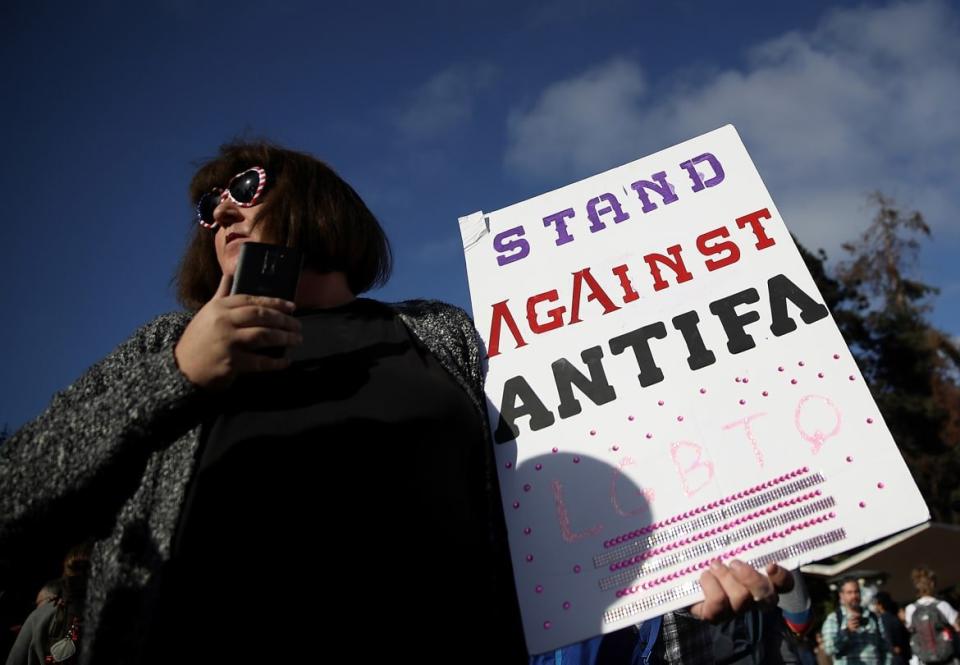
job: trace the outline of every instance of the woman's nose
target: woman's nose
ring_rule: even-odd
[[[224,197],[215,208],[213,212],[213,218],[215,223],[224,228],[242,219],[242,214],[238,206],[228,197]]]

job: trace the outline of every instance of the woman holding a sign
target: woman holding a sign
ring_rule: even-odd
[[[191,658],[313,660],[348,633],[377,636],[348,646],[356,654],[403,653],[425,662],[450,660],[462,651],[490,662],[520,662],[526,658],[510,572],[482,387],[482,349],[469,317],[455,307],[427,300],[388,305],[356,296],[388,279],[390,247],[375,217],[349,185],[314,157],[264,144],[234,144],[199,169],[189,187],[198,222],[177,275],[178,294],[187,311],[163,315],[142,328],[52,401],[50,408],[0,446],[0,551],[23,561],[39,548],[62,549],[91,535],[95,537],[82,641],[84,662],[167,662]],[[230,293],[242,247],[257,240],[300,249],[305,260],[294,301]],[[703,577],[707,600],[692,610],[700,618],[715,619],[773,599],[782,571],[774,569],[769,580],[750,568],[721,566]]]
[[[39,548],[58,549],[95,534],[83,645],[85,662],[175,662],[189,658],[250,659],[269,652],[271,661],[313,660],[343,635],[368,632],[377,638],[355,643],[355,653],[416,653],[418,660],[444,659],[472,634],[497,637],[469,643],[472,653],[514,661],[525,659],[498,507],[482,393],[481,354],[470,319],[458,308],[427,300],[386,305],[355,296],[388,279],[390,247],[376,219],[353,189],[324,164],[304,154],[257,144],[227,146],[195,174],[190,190],[198,221],[177,276],[179,296],[188,311],[167,314],[146,325],[55,399],[46,412],[16,433],[0,448],[0,551],[26,558]],[[241,246],[254,240],[300,248],[305,258],[295,302],[229,293]],[[287,350],[281,359],[260,353],[276,346]]]

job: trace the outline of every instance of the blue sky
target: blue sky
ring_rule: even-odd
[[[960,192],[960,11],[954,3],[582,2],[474,2],[342,3],[161,0],[138,4],[102,0],[76,3],[13,0],[0,6],[0,51],[6,66],[1,115],[6,153],[0,169],[0,190],[5,211],[1,343],[7,354],[0,380],[0,423],[15,428],[41,411],[51,397],[143,323],[176,306],[169,283],[193,221],[185,188],[197,162],[213,155],[220,144],[235,137],[264,137],[320,156],[350,181],[379,216],[395,247],[396,269],[392,282],[372,296],[387,300],[429,296],[470,308],[456,218],[476,210],[492,211],[730,123],[736,125],[788,225],[801,242],[835,256],[870,220],[865,196],[875,188],[926,214],[935,237],[922,248],[916,274],[943,289],[931,317],[946,331],[960,336],[960,225],[956,221]]]

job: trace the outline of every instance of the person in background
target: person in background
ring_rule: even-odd
[[[27,617],[7,658],[6,665],[43,665],[49,662],[77,662],[72,659],[78,652],[82,621],[86,598],[87,582],[89,571],[91,542],[71,547],[63,561],[63,577],[44,586],[60,592],[56,595],[47,597],[42,591],[38,596],[36,609]]]
[[[899,617],[899,606],[886,591],[879,591],[875,597],[876,610],[884,629],[891,655],[891,665],[905,665],[909,662],[911,655],[909,633]]]
[[[815,644],[814,652],[817,665],[833,665],[833,660],[831,656],[826,653],[823,641],[822,633],[818,630],[814,634]]]
[[[835,611],[826,617],[821,632],[823,639],[824,651],[833,658],[834,665],[877,664],[883,665],[888,662],[889,652],[885,635],[878,616],[866,608],[862,607],[859,582],[853,578],[844,578],[839,585],[839,604]]]
[[[935,597],[937,582],[936,574],[928,568],[922,567],[913,570],[910,575],[917,594],[917,600],[906,607],[904,622],[911,635],[910,643],[913,655],[919,663],[957,663],[957,648],[956,631],[960,629],[960,614],[948,603]]]
[[[812,623],[813,617],[810,599],[802,573],[798,570],[793,570],[792,574],[794,581],[794,590],[791,594],[782,595],[778,604],[779,620],[778,625],[781,639],[780,650],[780,656],[784,664],[800,663],[804,665],[814,665],[815,659],[807,639]]]
[[[37,595],[35,602],[37,608],[48,602],[57,600],[63,595],[63,589],[62,578],[48,581],[40,590]]]

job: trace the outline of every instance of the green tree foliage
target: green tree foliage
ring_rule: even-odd
[[[822,249],[816,256],[801,248],[801,252],[863,372],[880,409],[936,521],[955,522],[960,515],[951,508],[960,498],[957,479],[960,475],[960,352],[949,336],[932,325],[927,317],[936,288],[910,277],[922,240],[930,236],[930,230],[919,211],[905,213],[890,199],[877,192],[869,198],[877,213],[868,228],[854,241],[843,245],[847,257],[829,272]]]

